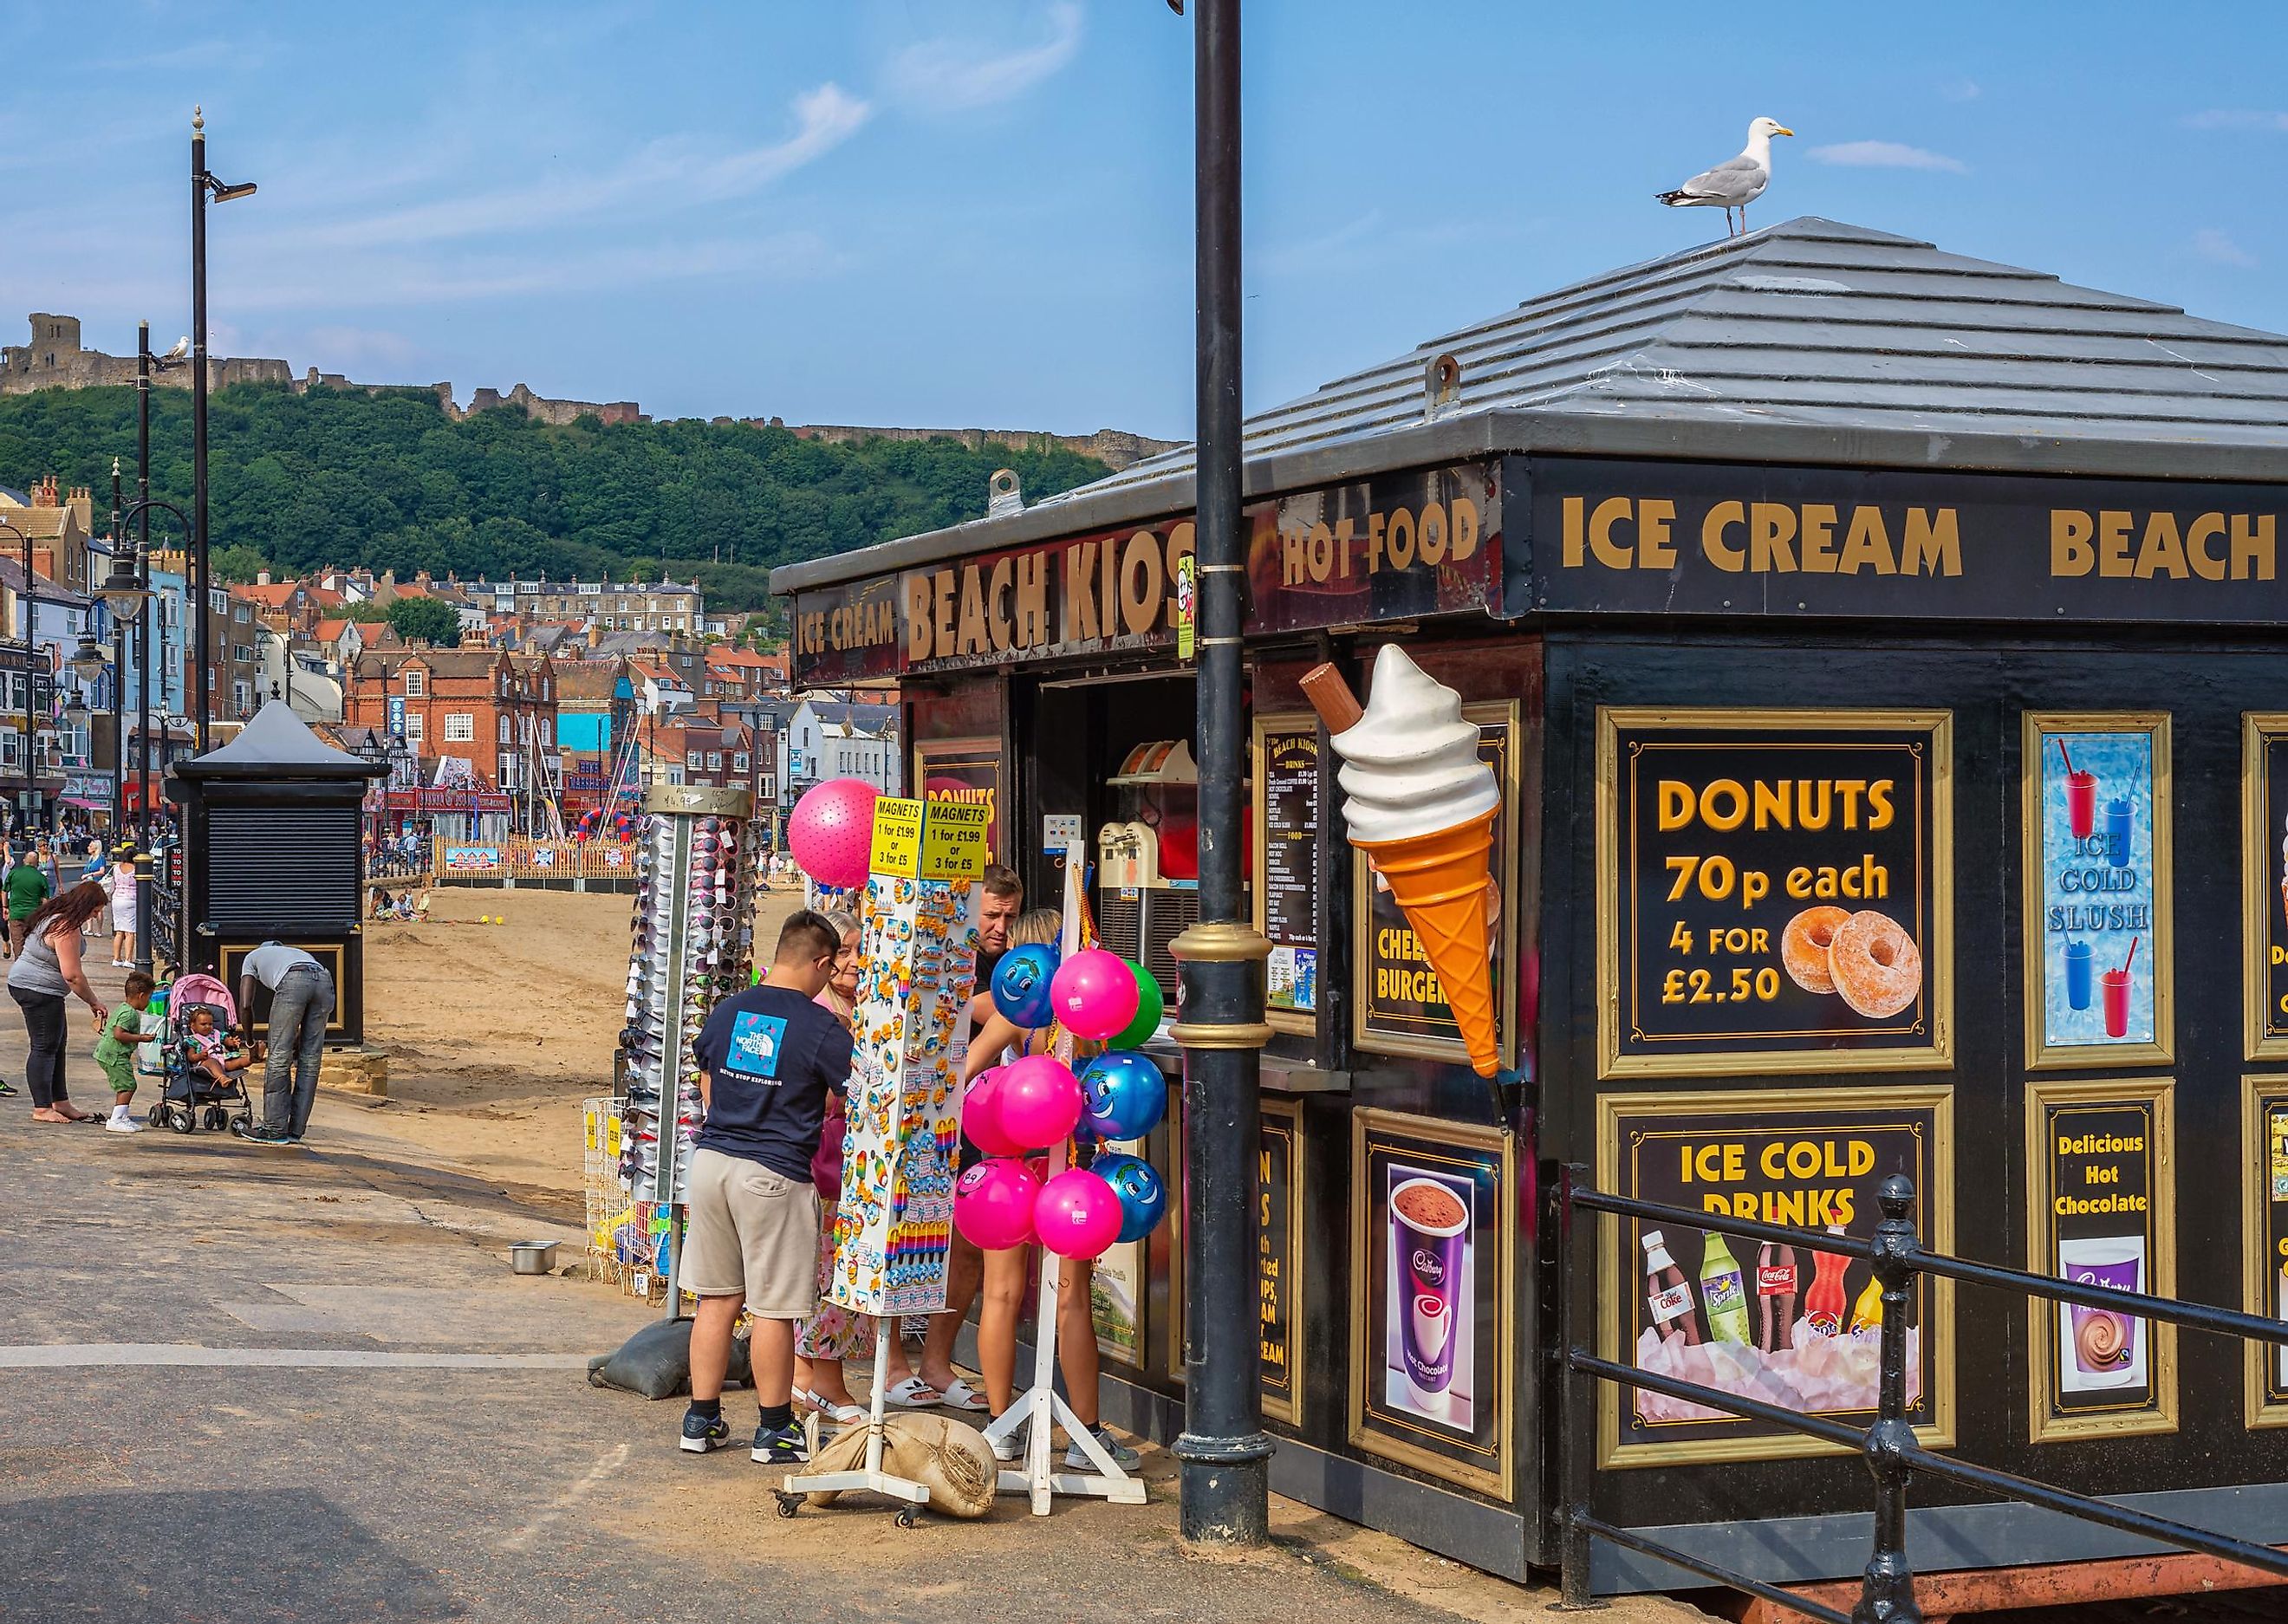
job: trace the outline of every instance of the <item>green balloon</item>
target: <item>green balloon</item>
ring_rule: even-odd
[[[1137,1050],[1156,1034],[1164,1010],[1164,997],[1156,981],[1143,967],[1133,961],[1122,960],[1137,984],[1139,998],[1136,1016],[1124,1030],[1109,1041],[1108,1047],[1113,1050]]]

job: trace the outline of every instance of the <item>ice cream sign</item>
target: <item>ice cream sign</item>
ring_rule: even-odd
[[[1692,1074],[1944,1066],[1950,1052],[1950,720],[1944,713],[1607,709],[1600,712],[1598,822],[1601,1075]]]

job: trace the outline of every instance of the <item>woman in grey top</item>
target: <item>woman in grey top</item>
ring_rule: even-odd
[[[67,1002],[75,994],[89,1005],[99,1031],[108,1012],[85,978],[81,962],[81,927],[107,905],[102,885],[86,881],[46,902],[28,922],[24,947],[12,964],[7,978],[9,992],[22,1009],[30,1044],[27,1070],[36,1122],[58,1123],[95,1121],[95,1117],[75,1107],[68,1098],[64,1058],[68,1034]]]

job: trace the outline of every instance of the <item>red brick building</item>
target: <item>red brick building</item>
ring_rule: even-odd
[[[366,650],[353,665],[345,698],[346,723],[401,733],[407,749],[419,761],[424,784],[460,778],[463,769],[479,786],[524,798],[528,788],[545,800],[560,787],[557,738],[558,702],[556,669],[547,657],[526,658],[491,649],[449,649],[423,646]]]

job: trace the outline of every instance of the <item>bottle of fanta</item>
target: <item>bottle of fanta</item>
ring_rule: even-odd
[[[1815,1275],[1804,1300],[1804,1312],[1810,1327],[1818,1335],[1832,1336],[1842,1333],[1848,1303],[1844,1279],[1848,1262],[1844,1255],[1814,1250]],[[1840,1235],[1846,1232],[1839,1225],[1828,1225],[1827,1233]]]

